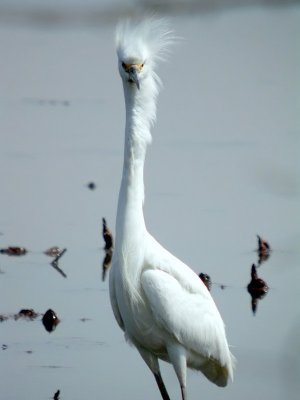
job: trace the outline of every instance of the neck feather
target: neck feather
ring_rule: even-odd
[[[147,80],[143,81],[140,90],[124,81],[124,93],[126,109],[125,143],[124,150],[124,157],[123,172],[118,204],[117,223],[118,228],[116,231],[122,232],[122,238],[119,238],[119,243],[141,234],[146,230],[143,213],[144,191],[144,181],[143,177],[144,171],[144,165],[147,145],[151,142],[151,136],[150,129],[155,120],[156,108],[157,86],[154,77],[149,77]],[[118,239],[116,238],[116,246]]]

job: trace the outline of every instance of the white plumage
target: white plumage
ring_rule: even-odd
[[[168,361],[173,365],[181,387],[182,399],[186,400],[186,371],[187,367],[199,370],[210,380],[219,386],[226,386],[228,380],[233,374],[233,359],[227,343],[223,321],[208,290],[196,273],[160,245],[147,231],[143,214],[144,188],[143,173],[146,149],[151,140],[150,128],[156,118],[156,100],[160,82],[154,70],[159,59],[162,59],[173,36],[164,20],[148,19],[139,23],[126,22],[118,27],[116,37],[119,71],[123,82],[126,112],[124,159],[123,171],[117,211],[115,247],[109,283],[111,303],[116,320],[130,342],[134,344],[153,373],[164,400],[170,400],[160,373],[158,359]]]

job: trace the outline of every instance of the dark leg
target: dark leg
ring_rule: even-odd
[[[186,392],[186,388],[182,386],[181,387],[182,400],[186,400],[187,399]]]
[[[167,391],[161,376],[160,372],[156,373],[154,373],[155,378],[161,394],[163,399],[164,400],[170,400],[170,398]]]

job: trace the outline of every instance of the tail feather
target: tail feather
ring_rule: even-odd
[[[221,366],[216,362],[212,360],[209,360],[202,366],[201,371],[206,377],[208,379],[212,382],[216,384],[217,386],[224,387],[226,386],[228,382],[228,378],[229,374],[228,369],[226,366]]]
[[[207,359],[205,363],[201,366],[201,371],[206,377],[208,379],[215,384],[220,387],[224,387],[227,386],[228,380],[233,380],[233,367],[235,363],[235,359],[231,354],[231,364],[222,366],[219,362],[212,358]]]

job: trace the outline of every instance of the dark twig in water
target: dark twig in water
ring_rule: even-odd
[[[251,306],[253,314],[255,314],[257,309],[258,300],[262,299],[267,293],[269,288],[268,287],[268,286],[264,280],[258,277],[255,264],[252,264],[251,271],[251,280],[247,287],[248,292],[251,296]]]
[[[211,283],[211,279],[209,275],[204,273],[201,273],[198,275],[205,285],[210,292],[212,281]]]
[[[102,218],[103,228],[102,232],[104,241],[105,241],[105,245],[104,249],[107,251],[113,248],[113,238],[112,234],[108,228],[107,225],[105,218]]]
[[[59,398],[60,394],[60,390],[57,390],[53,397],[53,400],[59,400],[60,396]]]
[[[67,278],[67,276],[65,272],[59,267],[57,261],[56,264],[53,260],[50,264],[51,266],[65,278]]]
[[[55,258],[52,262],[53,263],[58,263],[59,260],[67,250],[65,247]]]
[[[102,280],[104,283],[106,276],[107,270],[108,270],[111,264],[112,258],[112,253],[113,255],[112,249],[105,251],[105,255],[103,259],[102,266]]]
[[[50,264],[53,268],[57,270],[63,277],[67,278],[67,276],[64,271],[60,268],[59,269],[58,262],[59,260],[67,250],[66,248],[60,252]]]
[[[258,243],[257,254],[258,252],[258,265],[262,264],[265,261],[270,257],[271,252],[271,248],[268,242],[260,237],[261,236],[257,235]]]

